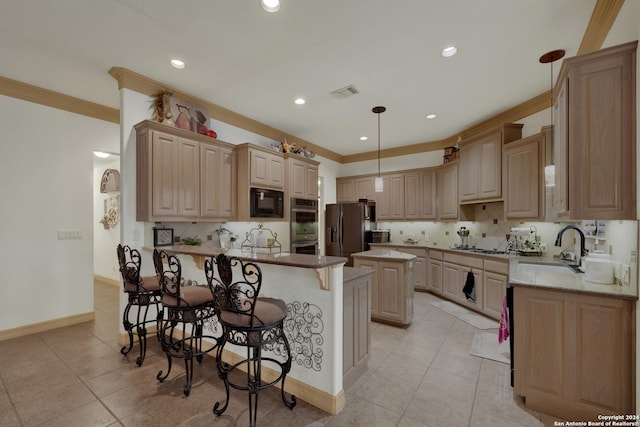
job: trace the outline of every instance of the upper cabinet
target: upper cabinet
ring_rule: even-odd
[[[297,156],[289,156],[286,160],[288,172],[288,182],[289,196],[293,198],[312,199],[317,201],[318,195],[318,162]]]
[[[253,146],[249,147],[248,144],[243,144],[240,152],[244,155],[248,152],[249,160],[248,166],[250,177],[250,187],[262,187],[280,190],[284,190],[285,180],[285,160],[283,155]]]
[[[218,219],[230,219],[235,217],[235,181],[236,167],[233,146],[207,137],[150,121],[145,121],[135,126],[137,139],[137,198],[136,217],[137,221],[156,222],[212,221]]]
[[[458,188],[458,161],[453,161],[437,168],[436,182],[437,192],[437,219],[444,220],[458,219],[459,215]]]
[[[459,197],[460,203],[468,203],[483,202],[502,199],[502,144],[522,138],[521,137],[522,124],[506,124],[462,142],[460,151],[459,172]]]
[[[348,202],[356,202],[361,199],[375,200],[375,189],[374,184],[375,180],[375,176],[360,176],[356,177],[338,178],[336,180],[337,203]]]
[[[382,175],[383,181],[383,191],[379,193],[375,193],[376,209],[376,220],[399,220],[404,219],[405,195],[405,177],[403,173],[395,173],[393,174],[386,174]]]
[[[561,219],[601,219],[605,220],[622,219],[635,219],[636,211],[635,131],[636,79],[636,41],[567,59],[563,63],[554,92],[554,108],[553,157],[556,173],[556,180],[553,197],[554,214]]]
[[[543,159],[544,137],[542,132],[520,140],[509,143],[504,146],[503,159],[503,180],[505,219],[521,219],[538,220],[544,218],[544,204]]]

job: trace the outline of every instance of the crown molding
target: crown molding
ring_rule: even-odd
[[[210,117],[223,122],[252,132],[277,141],[287,141],[312,151],[317,155],[341,163],[343,159],[341,155],[307,141],[225,108],[163,84],[140,74],[122,67],[112,67],[108,73],[117,80],[119,89],[126,88],[150,96],[160,90],[167,90],[184,99],[203,106],[209,110]]]
[[[64,94],[0,76],[0,94],[30,102],[98,119],[118,124],[120,123],[120,114],[118,109],[109,107]]]

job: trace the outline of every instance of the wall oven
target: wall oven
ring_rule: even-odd
[[[318,254],[318,200],[291,198],[290,221],[290,234],[291,252],[295,253]]]

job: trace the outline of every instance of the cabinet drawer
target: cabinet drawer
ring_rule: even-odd
[[[508,275],[509,266],[508,262],[504,262],[491,260],[486,260],[485,258],[484,263],[484,270],[492,272],[501,274]]]
[[[442,260],[443,258],[443,253],[442,251],[434,250],[429,250],[429,258],[431,259]]]
[[[481,258],[471,257],[456,254],[448,253],[444,253],[444,259],[445,261],[459,265],[470,267],[470,268],[483,269],[483,261]]]

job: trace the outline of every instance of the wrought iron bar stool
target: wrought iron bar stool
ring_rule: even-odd
[[[172,366],[172,358],[176,357],[184,359],[186,372],[186,383],[184,389],[185,396],[189,396],[191,388],[193,375],[193,357],[200,363],[203,359],[203,355],[211,351],[217,346],[219,338],[212,335],[204,335],[204,324],[209,321],[213,323],[217,321],[217,311],[213,287],[209,285],[200,285],[192,281],[185,281],[182,276],[181,265],[177,257],[156,249],[152,255],[162,294],[162,303],[167,313],[160,330],[160,341],[168,361],[168,367],[165,375],[161,370],[157,375],[157,380],[162,382],[169,376]],[[213,341],[203,347],[203,338]]]
[[[260,292],[262,281],[262,271],[256,263],[244,262],[240,259],[221,254],[205,259],[205,273],[209,284],[214,285],[219,305],[219,319],[223,330],[220,344],[217,350],[217,362],[219,375],[225,385],[227,399],[221,408],[221,402],[215,402],[213,412],[218,416],[224,414],[229,402],[229,387],[248,391],[250,426],[255,427],[256,421],[259,391],[274,385],[281,380],[281,396],[285,405],[292,410],[296,403],[295,395],[291,395],[291,401],[286,399],[284,390],[285,378],[291,367],[291,355],[289,343],[283,328],[284,320],[287,314],[286,304],[282,300],[257,296]],[[247,348],[247,358],[232,365],[222,362],[222,355],[226,342]],[[280,372],[278,377],[269,383],[261,384],[262,362],[269,362],[277,367]],[[230,372],[242,365],[246,366],[247,376],[247,384],[237,384],[230,381],[229,376]],[[278,354],[284,357],[283,361],[270,357],[263,357],[262,350],[279,350]]]
[[[117,255],[119,263],[119,268],[122,276],[124,291],[128,297],[128,302],[123,313],[123,327],[128,332],[129,344],[121,348],[121,353],[126,356],[131,350],[133,346],[133,338],[134,330],[137,334],[140,348],[136,363],[139,367],[143,363],[146,355],[147,341],[147,324],[156,323],[156,336],[159,332],[163,314],[160,287],[156,276],[140,277],[141,256],[138,250],[118,244],[117,249]],[[148,320],[149,308],[155,305],[156,318]],[[130,311],[135,305],[136,315],[135,323],[130,320]]]

